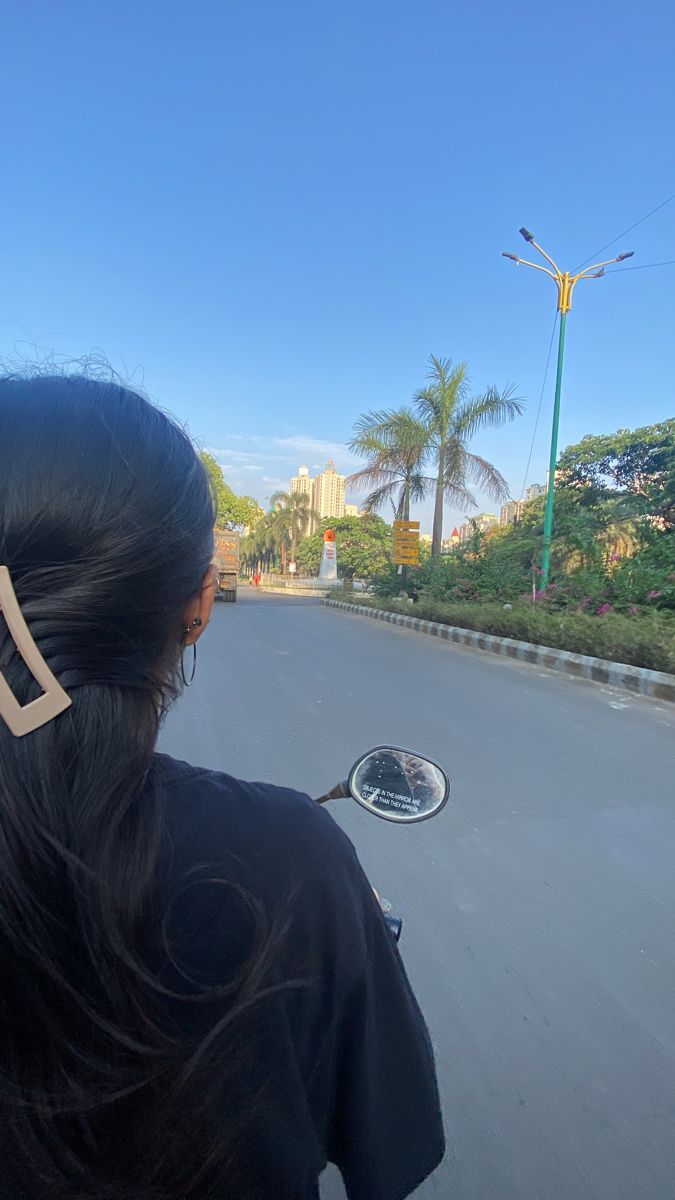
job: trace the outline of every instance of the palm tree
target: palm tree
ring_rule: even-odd
[[[290,498],[287,492],[277,491],[270,498],[271,507],[267,517],[271,536],[274,540],[280,561],[282,575],[286,575],[286,567],[288,555],[291,518],[290,510],[288,506]]]
[[[311,522],[320,518],[310,507],[309,498],[306,494],[277,491],[270,498],[271,510],[268,516],[269,526],[280,557],[282,573],[286,575],[286,571],[289,549],[291,560],[295,559],[298,540],[305,535]]]
[[[244,562],[252,569],[268,568],[272,565],[277,549],[276,539],[269,520],[269,513],[265,515],[257,521],[252,531],[241,540],[241,556]]]
[[[312,524],[320,519],[317,513],[311,508],[309,496],[304,493],[294,492],[289,495],[287,506],[289,514],[289,527],[291,542],[290,553],[292,562],[296,559],[298,541],[305,537]]]
[[[449,359],[439,359],[432,355],[429,361],[428,384],[415,395],[417,412],[427,431],[426,452],[436,468],[436,477],[431,486],[435,493],[435,502],[432,544],[432,556],[441,554],[444,500],[476,506],[468,487],[474,484],[496,501],[506,501],[509,496],[508,484],[497,468],[482,457],[469,451],[468,445],[472,437],[483,428],[500,426],[521,414],[523,407],[522,401],[513,395],[513,385],[501,392],[490,386],[481,396],[471,397],[466,363],[452,364]]]
[[[422,474],[428,439],[426,427],[408,407],[400,410],[380,410],[367,412],[355,424],[349,447],[354,454],[367,460],[366,466],[350,476],[348,482],[356,488],[373,487],[363,506],[364,511],[373,512],[388,500],[392,503],[396,519],[409,520],[411,501],[423,499],[430,481]]]

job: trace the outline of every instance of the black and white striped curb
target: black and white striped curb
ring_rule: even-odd
[[[570,652],[563,650],[421,619],[401,613],[324,598],[323,605],[379,620],[456,643],[560,671],[572,676],[584,678],[663,701],[675,703],[675,675]]]

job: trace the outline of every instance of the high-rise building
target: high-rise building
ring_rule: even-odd
[[[312,481],[309,475],[309,471],[307,466],[300,466],[297,475],[291,479],[290,486],[290,490],[291,494],[296,493],[306,494],[311,500],[312,494]]]
[[[462,543],[471,538],[476,531],[485,533],[499,525],[501,519],[495,514],[483,513],[467,518],[466,522],[460,527],[459,532],[460,540]]]
[[[499,518],[496,514],[486,513],[482,513],[473,518],[478,528],[482,532],[486,532],[492,528],[499,524]]]
[[[523,501],[517,500],[512,500],[501,507],[500,516],[500,524],[502,526],[513,523],[521,518],[523,506]]]
[[[345,516],[345,476],[338,474],[333,460],[329,460],[323,472],[318,475],[312,482],[312,507],[320,519],[335,517],[339,518]]]
[[[547,490],[545,485],[534,483],[529,485],[525,493],[525,501],[531,501],[545,495]]]
[[[358,505],[345,505],[345,476],[338,474],[333,461],[329,460],[324,471],[314,478],[310,478],[308,466],[299,466],[298,473],[290,480],[290,492],[308,495],[311,510],[316,516],[310,522],[309,532],[313,533],[320,520],[343,517],[346,515],[359,516]]]

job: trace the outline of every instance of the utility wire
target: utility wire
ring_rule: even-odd
[[[528,477],[537,432],[548,374],[554,338],[558,320],[558,311],[556,310],[548,348],[545,370],[541,388],[533,433],[521,491],[521,498],[525,497],[525,489]]]
[[[616,273],[619,273],[623,271],[633,271],[675,265],[675,259],[656,263],[635,265],[631,267],[620,267],[606,272],[607,277]]]
[[[581,268],[590,262],[605,250],[613,245],[661,209],[670,203],[675,199],[675,193],[674,193],[610,241],[592,253],[592,255],[574,268],[574,273]]]

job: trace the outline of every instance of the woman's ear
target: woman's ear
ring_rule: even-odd
[[[218,585],[218,574],[216,564],[211,564],[204,577],[200,591],[189,603],[184,612],[184,628],[188,630],[184,638],[184,645],[192,645],[196,643],[203,633],[209,622]]]

